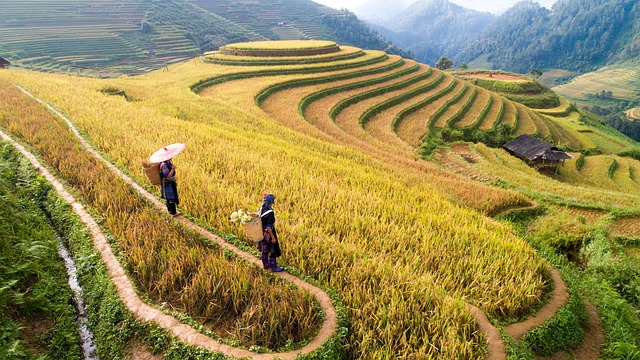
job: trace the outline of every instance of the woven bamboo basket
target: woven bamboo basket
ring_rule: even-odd
[[[247,223],[243,223],[242,226],[249,240],[254,241],[259,241],[263,239],[264,235],[262,229],[261,217],[255,217],[257,218]]]

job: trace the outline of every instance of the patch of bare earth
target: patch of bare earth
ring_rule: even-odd
[[[631,238],[636,237],[640,237],[640,217],[633,217],[631,218],[624,218],[616,220],[611,226],[609,235],[617,237],[629,237]]]
[[[23,328],[20,331],[19,339],[25,342],[27,348],[32,355],[38,355],[43,353],[43,347],[41,341],[44,335],[54,329],[54,322],[47,316],[45,314],[37,312],[28,317],[18,313],[16,316],[12,317],[14,321],[20,323]]]
[[[125,352],[125,358],[129,360],[162,360],[164,355],[160,353],[158,354],[152,354],[142,342],[134,338],[129,344],[127,349]]]
[[[483,160],[470,149],[468,144],[464,143],[459,143],[457,144],[452,144],[450,151],[440,150],[435,156],[436,161],[445,169],[473,180],[482,181],[488,181],[495,180],[495,178],[488,176],[477,170],[472,165]]]

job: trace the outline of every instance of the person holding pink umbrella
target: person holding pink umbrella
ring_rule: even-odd
[[[161,187],[161,197],[165,199],[168,212],[175,217],[181,214],[177,210],[177,205],[179,205],[179,200],[176,179],[176,167],[172,162],[173,157],[181,153],[184,149],[186,145],[179,143],[175,143],[167,146],[157,151],[149,158],[152,163],[160,163]]]

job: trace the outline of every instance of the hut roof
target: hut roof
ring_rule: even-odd
[[[0,58],[0,67],[3,67],[11,65],[11,63],[7,60],[1,57]]]
[[[512,141],[503,145],[507,150],[527,160],[532,161],[539,159],[554,161],[573,158],[572,156],[555,147],[550,144],[526,134],[518,137]]]

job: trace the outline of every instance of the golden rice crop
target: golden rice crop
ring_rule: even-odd
[[[482,160],[473,166],[490,176],[495,176],[508,183],[524,190],[544,197],[549,200],[560,199],[570,199],[579,203],[588,204],[604,208],[620,207],[625,208],[636,208],[640,203],[640,197],[632,188],[622,192],[599,187],[577,187],[570,183],[566,183],[555,180],[541,174],[534,169],[528,166],[522,161],[501,149],[491,149],[482,144],[475,144],[476,152]],[[599,166],[589,165],[592,170],[598,171],[599,181],[592,179],[592,184],[603,183],[609,183],[607,171],[610,162],[605,165],[601,164]],[[575,170],[574,160],[569,160],[558,170],[572,182],[575,177],[570,174]],[[587,157],[587,161],[582,171],[584,172],[592,157]]]
[[[473,105],[462,119],[455,123],[455,127],[461,128],[468,127],[474,125],[479,119],[483,110],[487,105],[489,101],[493,101],[492,98],[492,93],[483,88],[478,87],[474,87],[477,92],[477,96],[475,100]],[[492,103],[486,117],[488,117],[492,108],[496,106]]]
[[[614,221],[610,229],[609,236],[618,236],[623,237],[636,238],[640,237],[640,217],[636,216],[636,217],[621,218]],[[637,250],[636,253],[640,253]]]
[[[223,49],[236,50],[234,49],[243,50],[273,50],[271,49],[283,50],[318,49],[337,46],[335,42],[323,40],[287,40],[283,41],[264,41],[244,42],[228,44],[222,47]]]
[[[515,103],[508,100],[500,95],[503,105],[502,109],[501,122],[515,129],[516,126],[518,126],[518,110]],[[488,130],[494,127],[495,123],[491,124],[491,127],[489,127],[489,122],[481,124],[483,125],[479,128],[482,130]]]
[[[604,190],[611,190],[626,194],[638,194],[640,191],[640,180],[634,175],[634,169],[640,169],[640,161],[611,155],[599,155],[585,157],[585,164],[579,173],[576,169],[575,164],[577,157],[567,162],[566,166],[559,168],[559,174],[562,179],[578,185],[593,187]],[[614,172],[612,177],[609,176],[609,168],[614,160],[618,163],[618,167]]]
[[[517,127],[514,135],[517,136],[524,134],[537,134],[538,130],[535,122],[531,119],[530,114],[527,110],[525,106],[517,104],[516,105],[517,123]]]
[[[543,109],[533,109],[537,112],[541,114],[549,115],[554,116],[563,116],[568,113],[568,111],[571,105],[569,101],[564,97],[559,97],[559,103],[560,103],[557,107],[553,108]]]
[[[430,114],[437,109],[437,106],[429,105],[418,110],[404,117],[397,127],[396,132],[400,138],[409,144],[415,147],[419,146],[421,137],[428,132],[428,122]],[[444,80],[434,88],[423,96],[420,98],[425,98],[432,95],[441,93],[451,85],[456,80],[451,76],[445,76]],[[429,78],[429,82],[435,81],[438,74],[434,74]]]
[[[453,102],[442,114],[436,117],[432,114],[429,121],[434,128],[442,128],[446,127],[448,121],[457,111],[460,106],[471,96],[473,92],[465,81],[459,81],[455,88],[451,92],[434,103],[430,104],[429,109],[438,110],[446,104]],[[459,96],[460,98],[455,101]]]
[[[551,133],[545,122],[541,119],[541,117],[530,109],[524,106],[524,110],[527,114],[530,120],[535,124],[536,132],[540,137],[544,139],[548,138],[551,134]]]
[[[224,338],[230,338],[246,346],[258,345],[277,349],[286,345],[288,340],[298,343],[310,338],[321,322],[312,294],[284,286],[281,281],[244,262],[229,260],[220,250],[204,244],[198,236],[173,222],[168,221],[138,195],[134,194],[127,184],[82,148],[68,129],[41,106],[4,80],[0,80],[0,91],[3,101],[0,105],[0,125],[34,147],[47,163],[56,169],[64,180],[83,196],[104,218],[104,224],[114,236],[129,267],[131,276],[139,290],[157,303],[166,302],[173,308],[186,313],[198,320]],[[251,318],[245,315],[249,308],[261,308]],[[244,329],[252,329],[248,334]]]
[[[255,91],[245,82],[246,91],[236,93],[238,107],[192,93],[188,86],[202,78],[214,75],[222,67],[191,62],[170,67],[170,72],[159,72],[130,79],[94,80],[12,71],[5,74],[53,104],[75,121],[99,149],[143,183],[139,162],[164,143],[187,142],[187,150],[175,161],[180,177],[182,210],[215,228],[242,236],[241,229],[228,223],[228,215],[239,208],[256,208],[264,192],[276,193],[276,208],[285,261],[337,291],[346,305],[351,324],[347,350],[352,357],[378,359],[405,357],[478,359],[484,357],[483,340],[472,317],[461,300],[477,305],[493,317],[506,318],[523,314],[540,300],[545,286],[543,263],[529,246],[506,227],[487,220],[482,214],[468,210],[467,205],[485,212],[525,200],[517,193],[488,187],[443,172],[426,162],[416,167],[379,158],[348,146],[339,146],[282,127],[287,121],[305,123],[305,119],[282,119],[296,111],[299,98],[291,95],[292,104],[280,103],[283,113],[266,115],[250,103]],[[98,90],[112,85],[135,95],[137,101],[106,95]],[[190,281],[196,289],[216,288],[216,284],[194,275]],[[199,253],[178,258],[188,266],[204,261]],[[230,91],[224,83],[208,91]],[[192,307],[204,309],[203,304],[194,300]],[[243,285],[230,284],[231,291]],[[166,256],[176,252],[168,247]]]

